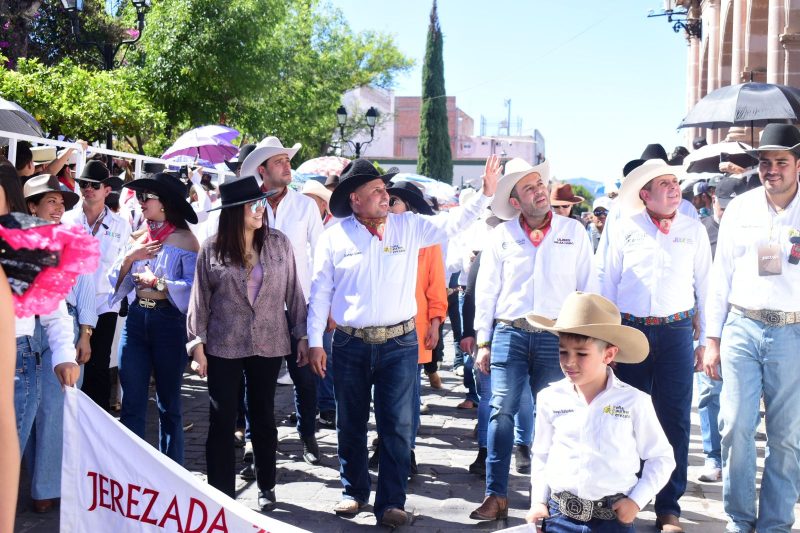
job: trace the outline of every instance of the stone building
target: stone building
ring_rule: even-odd
[[[666,9],[685,9],[689,12],[683,28],[688,42],[687,58],[687,111],[706,94],[720,87],[750,81],[774,83],[800,87],[800,0],[666,0]],[[725,139],[750,141],[750,128],[706,130],[686,129],[687,146],[696,136],[705,134],[709,144]]]

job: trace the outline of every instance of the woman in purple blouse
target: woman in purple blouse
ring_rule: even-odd
[[[255,178],[250,176],[222,184],[219,188],[222,202],[218,233],[204,242],[199,253],[188,313],[188,331],[194,368],[200,376],[207,376],[210,405],[210,423],[206,446],[208,483],[234,498],[235,471],[234,438],[241,376],[244,371],[254,457],[254,470],[259,491],[258,504],[260,511],[272,510],[275,505],[277,430],[274,419],[274,397],[276,381],[283,357],[292,352],[289,331],[298,341],[298,364],[305,364],[308,347],[306,333],[306,304],[296,272],[291,243],[284,234],[262,224],[268,194],[261,191]]]

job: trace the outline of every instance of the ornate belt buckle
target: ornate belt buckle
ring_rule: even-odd
[[[156,304],[155,300],[144,298],[140,298],[139,301],[139,306],[146,309],[153,309],[156,305]]]
[[[593,501],[585,500],[567,492],[562,492],[559,504],[559,508],[562,513],[569,517],[579,521],[587,522],[591,520],[593,509]]]
[[[386,342],[386,327],[378,327],[376,328],[364,328],[364,342],[368,344],[382,344]]]
[[[768,325],[773,326],[781,326],[785,324],[785,319],[781,315],[783,314],[779,311],[767,310],[762,311],[762,316],[764,320]]]

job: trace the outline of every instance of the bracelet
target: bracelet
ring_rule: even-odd
[[[85,333],[88,337],[91,337],[93,333],[93,329],[92,327],[87,325],[83,325],[80,329],[80,333],[83,334]]]
[[[482,348],[487,348],[491,347],[491,341],[487,341],[479,343],[478,342],[477,346],[479,349]]]

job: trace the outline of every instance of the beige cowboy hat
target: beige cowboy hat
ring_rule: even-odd
[[[23,190],[24,197],[26,201],[38,202],[45,193],[59,193],[63,198],[65,210],[69,210],[76,205],[79,200],[79,195],[71,191],[63,190],[56,176],[48,174],[41,174],[28,179],[25,183]]]
[[[304,184],[301,191],[302,194],[315,196],[323,200],[329,205],[332,192],[320,182],[313,179],[309,179]]]
[[[640,190],[648,183],[652,180],[660,176],[669,175],[673,175],[677,177],[679,181],[685,179],[686,175],[685,171],[682,166],[677,166],[669,165],[661,159],[650,159],[631,171],[626,177],[619,191],[619,195],[617,201],[617,205],[619,205],[623,215],[629,215],[640,212],[646,207],[639,196]]]
[[[284,147],[279,139],[273,136],[269,136],[260,141],[241,163],[240,176],[256,176],[260,185],[261,181],[257,168],[267,160],[276,155],[286,154],[291,160],[303,145],[296,143],[290,148]]]
[[[36,166],[37,165],[49,163],[57,158],[56,147],[50,146],[42,146],[33,146],[30,148],[33,158],[32,160]]]
[[[520,212],[509,204],[510,195],[515,185],[523,178],[532,173],[538,173],[545,182],[549,182],[550,176],[549,161],[545,161],[539,165],[533,166],[523,159],[519,158],[514,158],[507,162],[504,169],[504,175],[499,179],[493,200],[491,206],[493,213],[502,220],[510,220],[516,217]]]
[[[553,320],[531,313],[526,316],[527,321],[533,326],[555,334],[562,333],[572,333],[602,340],[619,348],[615,362],[634,364],[643,361],[649,353],[649,344],[646,336],[636,328],[622,325],[620,311],[611,301],[597,294],[578,292],[574,292],[565,299],[557,320]]]

